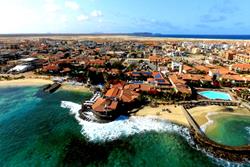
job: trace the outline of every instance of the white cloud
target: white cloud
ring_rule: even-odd
[[[32,30],[33,25],[39,24],[40,17],[35,9],[31,8],[27,4],[20,1],[6,1],[2,2],[1,1],[0,10],[0,21],[1,19],[0,33],[18,33],[22,32],[23,33],[30,32],[34,32],[33,28]]]
[[[78,21],[85,21],[89,19],[89,17],[85,15],[81,14],[83,15],[79,15],[77,18]]]
[[[83,21],[90,20],[90,19],[95,20],[95,18],[96,18],[103,16],[102,12],[98,10],[96,10],[92,11],[89,15],[80,14],[82,15],[77,16],[77,20],[79,21]],[[97,20],[100,24],[101,23],[104,21],[100,18]]]
[[[9,0],[1,2],[0,9],[0,21],[1,19],[0,33],[44,33],[51,32],[49,33],[66,32],[74,31],[78,30],[78,26],[82,22],[98,23],[101,25],[104,18],[99,16],[103,16],[102,12],[98,10],[93,10],[92,12],[86,13],[80,11],[81,6],[76,7],[76,5],[72,5],[70,11],[69,9],[70,7],[66,7],[66,3],[70,6],[68,2],[79,2],[75,0],[64,0],[64,3],[60,0],[41,0],[39,4],[30,0],[23,1],[21,0]],[[71,10],[72,9],[79,9],[73,12]]]
[[[70,9],[73,10],[78,10],[80,7],[81,6],[77,3],[73,1],[65,1],[65,7]]]
[[[48,12],[54,13],[52,12],[57,12],[61,9],[60,5],[59,5],[53,0],[45,0],[44,6],[47,13]]]
[[[99,17],[103,15],[101,11],[99,10],[95,10],[93,11],[89,14],[93,17]]]

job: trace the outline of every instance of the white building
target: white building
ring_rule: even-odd
[[[32,67],[28,65],[18,65],[8,71],[9,72],[15,72],[19,73],[27,71]]]

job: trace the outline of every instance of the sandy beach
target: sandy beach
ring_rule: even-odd
[[[167,106],[161,105],[157,106],[159,107],[153,108],[149,106],[146,106],[140,110],[136,113],[133,115],[138,116],[155,116],[159,118],[167,120],[171,122],[172,122],[186,126],[190,126],[189,125],[182,111],[180,106],[170,105],[165,105]],[[161,111],[164,109],[169,109],[170,113],[166,111]]]
[[[245,108],[236,107],[228,106],[229,107],[223,106],[201,106],[197,107],[194,108],[190,109],[189,110],[189,111],[195,119],[200,126],[203,125],[208,122],[207,116],[209,118],[208,114],[209,115],[210,114],[233,115],[250,115],[250,112]]]
[[[72,91],[83,92],[90,92],[90,89],[87,87],[83,86],[79,86],[66,84],[63,83],[61,87],[61,89],[66,90]]]
[[[44,85],[54,83],[50,80],[40,79],[20,79],[16,80],[8,80],[0,81],[0,86],[27,86],[40,85]]]
[[[154,116],[179,124],[189,127],[189,125],[182,111],[180,106],[170,105],[160,105],[159,107],[153,108],[149,106],[146,106],[133,115],[138,116],[146,116],[151,115],[149,116]],[[199,125],[201,126],[208,122],[207,115],[212,113],[213,114],[217,114],[246,115],[250,116],[250,112],[246,109],[244,108],[234,107],[214,106],[200,106],[188,110],[192,115]],[[163,109],[167,109],[172,113],[170,113],[166,111],[162,111]]]
[[[54,82],[48,79],[34,79],[28,78],[26,79],[9,80],[4,80],[0,81],[0,86],[40,86],[44,85],[51,84]],[[60,89],[71,91],[85,92],[89,92],[90,91],[89,88],[85,87],[86,86],[81,86],[71,85],[63,83]]]

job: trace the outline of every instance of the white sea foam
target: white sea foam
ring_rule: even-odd
[[[250,127],[245,127],[245,129],[250,136]]]
[[[216,158],[210,153],[206,152],[204,148],[201,148],[197,145],[196,145],[191,136],[188,128],[184,127],[168,122],[164,120],[158,119],[155,117],[130,117],[130,118],[123,116],[120,117],[116,120],[112,122],[104,124],[86,121],[81,119],[78,111],[81,109],[81,105],[71,102],[65,101],[61,101],[61,107],[70,109],[70,114],[74,115],[76,119],[82,127],[81,133],[91,141],[94,142],[102,142],[109,141],[117,139],[122,136],[127,136],[132,135],[138,133],[150,131],[161,132],[166,132],[177,133],[183,137],[194,149],[199,150],[215,161],[215,163],[224,166],[242,166],[242,164],[230,162],[220,158]],[[208,125],[204,126],[204,131]],[[207,117],[209,121],[210,119],[208,118],[209,114],[208,113]]]
[[[161,120],[159,120],[154,117],[130,117],[130,118],[123,116],[120,117],[116,120],[112,122],[103,124],[92,122],[86,121],[81,119],[78,111],[80,110],[81,106],[81,105],[75,103],[64,101],[62,101],[61,106],[61,107],[70,109],[70,113],[74,115],[76,119],[82,127],[81,133],[86,136],[89,140],[94,141],[106,141],[113,140],[117,139],[122,136],[127,136],[142,132],[152,131],[163,132],[175,132],[180,134],[188,140],[191,138],[189,133],[188,128],[183,127]]]

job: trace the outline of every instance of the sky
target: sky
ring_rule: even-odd
[[[250,0],[0,0],[0,34],[21,33],[122,33],[145,32],[169,34],[228,34],[232,35],[241,34],[250,34]]]

